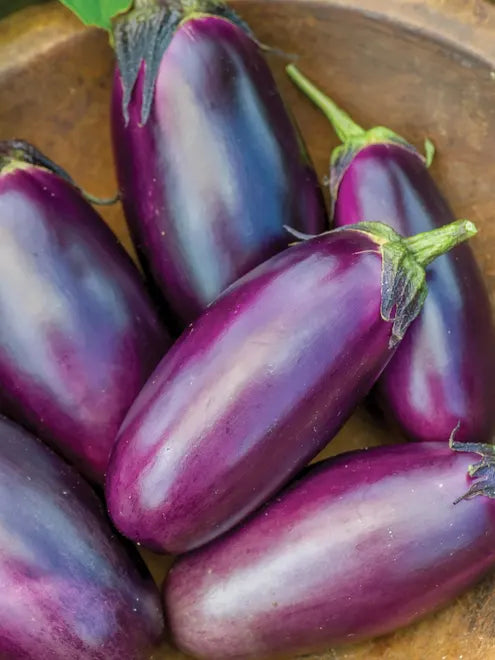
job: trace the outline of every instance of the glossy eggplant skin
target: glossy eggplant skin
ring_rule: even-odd
[[[414,443],[351,452],[310,467],[302,477],[235,530],[209,545],[179,559],[172,568],[164,587],[165,611],[171,633],[178,647],[198,658],[217,660],[273,657],[276,653],[288,657],[348,642],[354,642],[393,631],[444,605],[471,585],[495,564],[495,500],[482,496],[452,504],[469,489],[468,466],[479,461],[475,454],[454,454],[445,443]]]
[[[373,239],[359,232],[348,230],[323,235],[292,247],[264,263],[228,289],[180,338],[154,372],[124,421],[108,468],[106,492],[109,511],[116,526],[126,536],[158,551],[180,553],[205,543],[229,529],[272,495],[327,444],[376,380],[394,351],[389,348],[391,325],[380,317],[381,256]]]
[[[58,456],[19,426],[0,417],[0,656],[7,659],[26,660],[134,660],[146,657],[146,652],[162,634],[163,622],[158,590],[138,556],[118,537],[109,524],[100,501],[80,476]]]
[[[115,158],[121,194],[129,227],[144,269],[182,326],[190,322],[231,283],[251,269],[286,247],[291,240],[284,224],[312,234],[324,231],[327,221],[318,181],[301,140],[287,113],[271,73],[255,41],[240,27],[225,19],[210,14],[187,18],[177,29],[161,60],[149,120],[142,126],[141,105],[145,68],[141,68],[129,106],[129,121],[127,125],[123,113],[121,75],[116,72],[113,94],[112,125]]]
[[[393,359],[378,382],[377,392],[385,411],[395,419],[408,437],[413,440],[446,441],[455,425],[460,422],[458,439],[466,441],[491,442],[495,420],[495,334],[487,291],[470,246],[461,245],[436,260],[426,269],[429,293],[422,312],[412,325]],[[379,217],[405,237],[450,223],[454,215],[432,178],[422,158],[411,150],[395,144],[373,144],[363,148],[355,155],[343,174],[335,202],[335,225],[342,226]]]
[[[109,228],[73,186],[52,172],[37,166],[17,164],[16,168],[0,173],[0,411],[28,428],[54,447],[94,480],[102,482],[111,449],[123,418],[145,381],[168,347],[170,341],[156,314],[137,270]]]

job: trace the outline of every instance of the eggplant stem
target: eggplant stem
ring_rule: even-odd
[[[476,234],[477,230],[474,224],[468,220],[459,220],[431,231],[420,233],[414,236],[403,239],[409,252],[412,253],[415,259],[421,266],[425,267],[438,257],[457,245],[467,240]]]
[[[299,89],[323,112],[330,122],[342,143],[346,143],[356,138],[365,137],[366,131],[360,126],[343,110],[332,100],[322,92],[293,64],[289,64],[286,68],[287,74]]]
[[[100,198],[93,195],[81,189],[80,189],[83,196],[87,201],[94,205],[101,206],[110,206],[114,204],[120,200],[120,192],[116,193],[113,197],[109,198]]]

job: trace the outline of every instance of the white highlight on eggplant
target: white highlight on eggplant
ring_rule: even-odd
[[[166,127],[166,162],[167,177],[166,188],[171,191],[170,200],[176,200],[180,207],[174,211],[182,222],[174,227],[178,238],[178,248],[186,258],[182,258],[191,268],[182,275],[189,280],[206,305],[229,283],[227,278],[238,266],[236,252],[242,254],[261,218],[252,218],[241,226],[232,219],[245,215],[244,196],[248,187],[244,182],[260,179],[258,188],[252,183],[253,194],[259,194],[261,199],[266,200],[267,196],[263,191],[264,175],[255,168],[255,157],[248,158],[241,151],[237,139],[239,133],[248,134],[253,138],[249,148],[259,155],[259,164],[272,175],[282,170],[280,149],[272,132],[266,126],[261,99],[255,95],[247,78],[236,74],[245,66],[237,53],[229,51],[227,65],[232,73],[232,92],[237,98],[236,103],[229,99],[229,106],[232,116],[226,118],[227,109],[221,108],[215,114],[215,105],[224,101],[208,100],[201,93],[212,77],[211,84],[226,85],[217,79],[224,73],[216,71],[219,45],[199,38],[188,44],[193,38],[186,26],[175,35],[167,51],[167,57],[162,64],[156,83],[155,107],[158,124]],[[266,231],[263,239],[268,244],[273,238],[273,233],[280,233],[280,217],[273,217],[273,229],[269,222],[274,210],[266,207],[263,222]],[[211,260],[203,256],[218,253],[218,243],[230,245],[231,251],[225,250],[214,271]],[[198,66],[184,69],[184,48],[193,47]],[[283,181],[278,184],[282,196]],[[252,171],[248,171],[246,161],[252,166]],[[193,181],[194,194],[190,190]]]
[[[109,414],[104,405],[95,405],[95,398],[88,398],[88,392],[95,392],[101,402],[102,393],[111,388],[116,378],[115,367],[119,362],[116,355],[113,365],[108,357],[119,350],[115,337],[120,327],[123,335],[134,320],[127,307],[126,297],[116,282],[102,273],[102,264],[107,267],[105,254],[98,254],[99,245],[85,245],[90,239],[90,231],[78,235],[76,226],[74,238],[70,226],[60,228],[59,222],[79,222],[80,218],[51,218],[42,214],[61,212],[31,201],[27,195],[16,191],[6,191],[0,197],[0,277],[3,283],[0,289],[0,354],[3,347],[14,356],[19,371],[30,377],[43,376],[38,385],[46,392],[52,392],[60,407],[86,424],[105,424]],[[106,368],[92,368],[106,364]],[[112,328],[111,337],[106,328]],[[47,187],[44,194],[50,195]]]
[[[299,607],[303,611],[306,603],[328,605],[334,597],[337,608],[345,608],[348,599],[361,599],[360,608],[372,607],[374,590],[380,587],[380,574],[400,586],[402,577],[449,559],[454,548],[461,550],[477,535],[484,535],[485,524],[480,515],[475,521],[467,509],[461,511],[451,503],[459,482],[459,474],[446,467],[443,490],[435,492],[436,507],[424,507],[432,492],[432,473],[427,470],[424,476],[419,468],[414,482],[417,496],[407,499],[407,516],[402,495],[410,490],[411,475],[403,478],[393,474],[371,485],[357,485],[355,490],[346,493],[324,507],[317,501],[308,499],[307,505],[300,509],[292,525],[282,526],[274,522],[276,532],[266,530],[267,535],[274,535],[270,545],[263,540],[263,531],[248,526],[248,533],[232,540],[242,546],[243,552],[238,555],[234,552],[236,545],[226,546],[220,554],[221,560],[228,563],[230,551],[233,564],[229,572],[219,563],[220,577],[216,578],[212,569],[210,578],[203,577],[205,591],[199,600],[206,621],[245,622],[245,634],[249,636],[249,621],[253,622],[255,634],[259,622],[275,600],[279,611],[286,607],[294,614]],[[363,592],[360,596],[354,580],[359,576],[363,581]],[[445,543],[445,529],[450,520],[451,542]],[[467,533],[456,536],[456,531],[464,529]],[[257,558],[259,552],[266,554],[262,560]],[[374,581],[369,589],[365,586],[369,580]],[[275,521],[280,522],[274,509]],[[354,610],[357,603],[350,601]],[[236,560],[242,565],[236,568]]]
[[[151,440],[159,447],[141,473],[136,491],[143,509],[153,509],[165,502],[181,468],[181,464],[200,447],[205,450],[204,436],[226,415],[241,392],[259,389],[259,384],[266,384],[269,377],[273,379],[274,386],[286,386],[288,390],[284,408],[276,411],[283,418],[298,402],[301,390],[308,391],[325,373],[330,355],[321,361],[310,345],[340,332],[346,325],[346,336],[351,344],[354,340],[353,334],[362,330],[356,321],[354,307],[347,291],[349,287],[338,276],[333,279],[335,319],[331,320],[327,296],[322,294],[318,305],[308,293],[318,280],[331,278],[331,260],[312,255],[291,268],[278,274],[250,303],[249,314],[241,314],[234,320],[227,320],[224,334],[201,355],[199,369],[197,363],[182,364],[180,372],[174,376],[173,387],[168,388],[165,408],[160,405],[160,398],[151,405],[140,427],[136,440],[137,452],[146,454]],[[299,382],[292,374],[302,367],[295,364],[296,360],[314,364],[311,368],[313,382]],[[369,300],[369,309],[365,310],[359,292],[355,292],[361,308],[360,319],[367,313],[371,319],[378,309],[378,301]],[[247,452],[263,429],[247,430],[242,443]],[[299,300],[299,305],[293,305],[277,293],[284,290],[291,290],[291,300]],[[207,385],[211,382],[213,364],[216,378],[222,382],[222,388],[212,388]],[[266,388],[264,403],[269,406],[270,391]],[[348,305],[340,304],[338,296],[346,297]],[[236,447],[236,456],[242,457],[243,447]],[[336,341],[332,347],[336,353],[342,349]],[[175,367],[173,363],[165,367],[170,371]],[[163,383],[167,376],[160,373],[160,379]],[[211,444],[205,451],[213,451]]]
[[[47,351],[46,341],[40,337],[39,328],[45,325],[48,331],[52,327],[58,326],[69,335],[76,329],[71,325],[72,318],[67,300],[45,282],[40,275],[40,265],[36,260],[36,255],[27,253],[26,246],[20,244],[21,237],[17,236],[6,226],[0,225],[0,277],[10,285],[0,287],[0,344],[18,355],[18,363],[23,365],[26,373],[43,373],[46,386],[60,394],[60,399],[68,404],[70,400],[69,393],[60,389],[60,380],[51,355]],[[9,193],[0,196],[0,217],[6,213],[10,214],[13,207],[25,208],[23,204],[8,199],[18,193]],[[45,243],[39,234],[40,251],[49,250],[49,237],[45,236]],[[14,222],[21,224],[24,218],[13,218]],[[10,327],[15,327],[15,332],[10,331]]]
[[[180,200],[180,209],[175,209],[178,216],[180,211],[181,223],[175,227],[178,235],[179,248],[185,256],[180,259],[196,266],[184,274],[207,303],[221,289],[225,275],[225,265],[229,270],[233,265],[218,263],[216,272],[204,267],[203,255],[216,252],[216,238],[209,223],[203,221],[204,217],[216,212],[216,207],[220,201],[228,214],[235,215],[238,211],[240,192],[236,177],[232,173],[227,145],[211,129],[211,118],[205,115],[203,108],[204,100],[196,98],[194,90],[198,83],[184,79],[181,62],[174,63],[174,47],[178,34],[169,46],[166,64],[161,67],[156,83],[156,114],[158,123],[167,126],[167,178],[167,186],[171,191],[171,199]],[[190,185],[194,185],[194,194],[190,194]],[[215,198],[209,195],[215,190]],[[183,175],[187,171],[187,180]]]

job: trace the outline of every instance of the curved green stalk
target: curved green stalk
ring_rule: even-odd
[[[305,94],[323,113],[329,120],[342,143],[345,143],[356,138],[363,138],[367,132],[360,126],[343,110],[331,99],[320,90],[293,64],[289,64],[286,68],[287,73],[291,79]]]
[[[409,252],[413,255],[418,264],[425,268],[429,264],[436,258],[449,250],[456,245],[467,240],[476,234],[477,230],[473,222],[466,220],[458,220],[449,224],[427,232],[420,233],[408,238],[403,239]]]

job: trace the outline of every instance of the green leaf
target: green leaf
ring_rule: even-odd
[[[60,2],[76,14],[84,24],[95,26],[109,30],[111,29],[111,19],[117,15],[128,11],[133,3],[133,0],[60,0]]]

